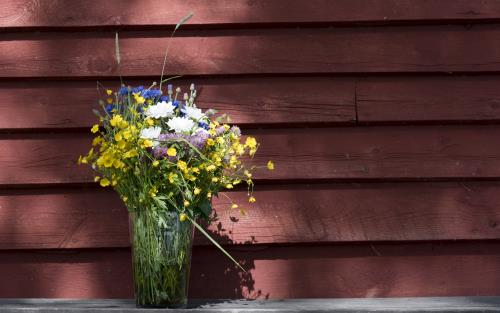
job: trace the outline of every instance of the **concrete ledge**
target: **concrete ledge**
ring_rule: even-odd
[[[500,297],[445,297],[441,298],[384,298],[362,299],[300,299],[256,301],[242,300],[194,300],[190,302],[188,309],[168,309],[169,312],[204,312],[208,313],[223,312],[271,312],[275,313],[288,312],[329,312],[356,313],[375,312],[379,313],[386,312],[395,313],[404,312],[423,313],[480,312],[500,312]],[[51,312],[64,313],[102,313],[107,312],[122,313],[165,312],[165,309],[136,309],[133,300],[115,300],[111,299],[95,300],[32,299],[0,299],[0,313],[47,313]]]

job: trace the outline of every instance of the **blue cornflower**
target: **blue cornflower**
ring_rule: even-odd
[[[198,126],[205,129],[205,130],[209,130],[209,128],[210,128],[208,123],[204,122],[199,122]]]
[[[161,96],[160,98],[160,102],[166,101],[164,102],[169,102],[170,100],[169,96]]]
[[[179,107],[180,103],[180,102],[176,100],[174,101],[173,101],[172,105],[176,107],[177,109]]]
[[[131,89],[132,93],[140,93],[144,90],[144,86],[137,86],[139,87],[135,87]]]
[[[128,94],[129,92],[129,87],[124,86],[122,87],[121,87],[119,91],[119,95],[124,96]]]
[[[112,113],[113,108],[114,108],[113,104],[110,104],[106,105],[105,109],[107,113],[110,113],[108,114]]]
[[[143,90],[140,95],[146,99],[151,99],[159,97],[162,93],[161,90],[157,89],[149,89],[147,90]]]

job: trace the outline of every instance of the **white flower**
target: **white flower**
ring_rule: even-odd
[[[178,133],[183,132],[187,132],[191,131],[195,124],[193,121],[188,118],[184,117],[174,117],[167,122],[168,127]]]
[[[150,127],[142,130],[141,129],[140,137],[144,139],[149,139],[153,140],[153,146],[156,146],[160,143],[154,139],[158,139],[161,133],[161,127]]]
[[[201,120],[201,119],[206,117],[206,116],[203,112],[202,114],[202,110],[195,107],[186,107],[182,110],[186,115],[186,116],[193,119],[197,121]]]
[[[163,102],[160,102],[155,105],[148,107],[145,113],[146,116],[158,119],[159,118],[165,117],[172,116],[174,112],[175,107],[174,105],[173,107],[172,102],[161,101]]]

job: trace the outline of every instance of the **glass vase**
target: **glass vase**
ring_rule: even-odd
[[[137,307],[182,308],[187,306],[189,277],[192,245],[194,229],[193,225],[188,221],[180,222],[179,213],[175,211],[136,210],[130,213],[130,233],[131,241],[135,298]]]

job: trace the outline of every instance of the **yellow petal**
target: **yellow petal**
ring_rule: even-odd
[[[177,154],[177,152],[175,148],[173,147],[169,148],[167,150],[167,155],[173,157],[175,157]]]

